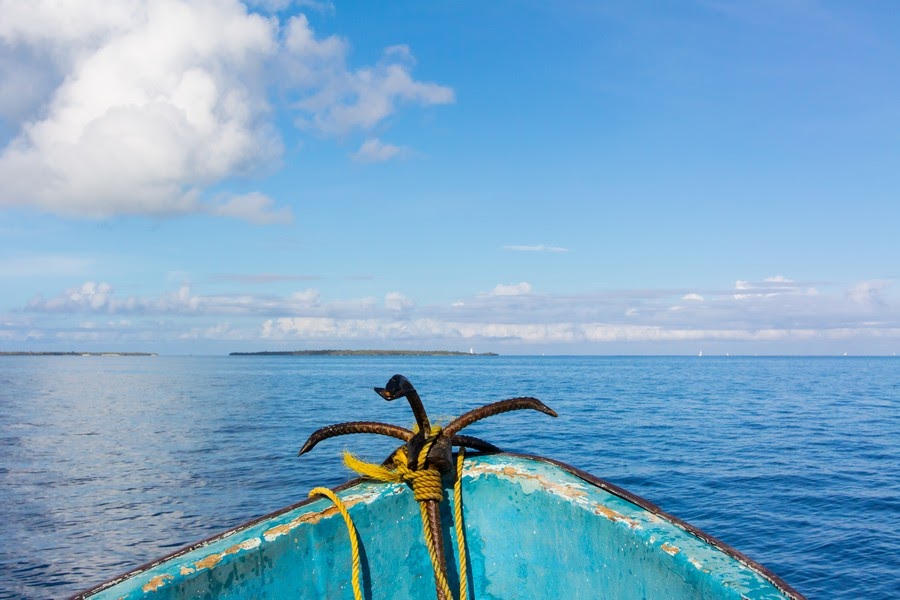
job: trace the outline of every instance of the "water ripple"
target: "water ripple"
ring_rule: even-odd
[[[340,463],[340,450],[348,446],[372,461],[388,455],[396,442],[357,436],[323,442],[314,461],[295,458],[300,444],[317,427],[342,420],[378,420],[407,425],[413,419],[403,404],[382,402],[370,390],[400,371],[416,384],[431,412],[445,420],[483,403],[520,395],[536,395],[561,414],[556,421],[532,412],[509,413],[467,429],[509,450],[554,456],[633,491],[757,559],[811,598],[894,598],[900,576],[895,539],[900,526],[900,362],[895,359],[786,358],[416,357],[310,357],[296,358],[174,357],[84,358],[4,357],[0,362],[0,540],[0,598],[39,598],[69,595],[172,550],[303,498],[312,485],[337,485],[351,476]]]

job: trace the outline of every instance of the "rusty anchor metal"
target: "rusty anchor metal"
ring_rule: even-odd
[[[415,432],[395,425],[369,421],[346,422],[323,427],[312,433],[300,450],[298,456],[307,453],[320,442],[335,436],[364,433],[378,434],[396,438],[405,441],[409,468],[413,470],[417,469],[421,452],[427,441],[431,442],[424,462],[425,468],[435,468],[442,474],[452,473],[455,469],[452,458],[452,447],[464,447],[486,452],[499,452],[499,448],[479,438],[458,434],[462,429],[480,420],[510,411],[531,409],[554,417],[558,414],[535,397],[518,397],[492,403],[470,411],[456,418],[443,428],[434,433],[421,399],[411,382],[404,375],[396,374],[382,387],[374,387],[375,392],[388,401],[406,398],[412,410],[417,426]],[[439,558],[439,567],[446,579],[447,570],[443,542],[439,504],[433,500],[424,500],[429,526]],[[448,600],[438,582],[438,574],[434,573],[438,600]],[[391,461],[393,455],[384,462]]]

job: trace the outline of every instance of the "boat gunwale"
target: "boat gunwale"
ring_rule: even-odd
[[[295,503],[237,525],[229,529],[176,550],[171,553],[152,560],[114,577],[95,586],[69,597],[69,600],[82,600],[90,597],[123,581],[140,575],[164,563],[226,538],[240,531],[278,517],[321,499],[320,497],[309,497]],[[363,478],[355,478],[330,489],[337,493],[368,481]]]
[[[805,596],[801,594],[780,577],[764,566],[733,547],[693,525],[665,511],[655,504],[634,493],[585,471],[554,459],[535,455],[511,453],[502,453],[508,455],[532,459],[554,465],[612,494],[626,500],[682,529],[718,550],[742,563],[771,583],[781,592],[793,600],[806,600]]]
[[[628,490],[583,470],[558,460],[538,455],[510,452],[467,452],[467,458],[476,458],[482,456],[507,456],[532,460],[553,465],[613,495],[623,499],[674,525],[743,564],[768,581],[791,600],[807,600],[804,596],[777,575],[764,566],[733,547],[693,525],[663,510],[659,506]],[[311,497],[250,520],[141,565],[70,597],[69,600],[83,600],[126,580],[140,575],[160,565],[230,536],[236,533],[303,507],[321,498]],[[337,493],[372,480],[354,478],[331,489]]]

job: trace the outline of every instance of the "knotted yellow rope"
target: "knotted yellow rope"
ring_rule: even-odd
[[[360,584],[360,556],[358,544],[358,535],[355,527],[345,505],[333,491],[324,487],[319,487],[312,489],[309,493],[309,497],[316,495],[324,496],[331,500],[335,505],[343,518],[347,527],[351,545],[352,567],[352,585],[355,600],[363,600]]]
[[[366,477],[380,481],[396,483],[405,482],[411,486],[416,500],[419,504],[424,536],[431,561],[437,584],[447,599],[453,597],[443,569],[440,564],[440,559],[428,520],[427,510],[424,502],[428,500],[439,502],[443,499],[443,488],[440,471],[436,469],[425,469],[425,463],[428,452],[440,433],[440,428],[433,427],[418,456],[417,466],[415,470],[409,468],[406,447],[401,447],[394,453],[391,468],[362,461],[348,452],[344,452],[344,462],[351,469]]]
[[[408,460],[405,446],[401,447],[394,455],[391,467],[364,462],[351,454],[345,451],[343,458],[346,466],[365,477],[379,481],[393,483],[406,482],[412,487],[416,501],[434,500],[440,502],[443,498],[443,490],[440,471],[433,469],[411,470],[407,464]],[[427,451],[424,447],[422,455]]]
[[[394,454],[390,467],[365,462],[344,451],[344,462],[349,468],[370,479],[392,483],[406,482],[412,487],[415,500],[419,503],[424,535],[437,583],[446,597],[452,599],[452,593],[443,571],[429,524],[425,501],[430,500],[440,502],[443,498],[443,488],[440,472],[436,469],[426,469],[425,464],[428,452],[440,434],[440,428],[434,427],[430,432],[419,454],[415,471],[409,468],[406,447],[399,448]],[[461,488],[461,477],[465,453],[461,447],[458,457],[456,478],[454,484],[454,515],[460,582],[459,600],[468,600],[467,571],[464,525],[462,519]],[[356,530],[344,505],[335,494],[326,488],[316,488],[310,492],[310,496],[317,494],[325,496],[332,500],[344,518],[351,539],[353,588],[356,600],[362,600],[359,584],[359,554]]]

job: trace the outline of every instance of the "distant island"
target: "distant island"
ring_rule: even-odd
[[[77,352],[71,351],[67,352],[57,351],[0,351],[0,356],[117,356],[158,356],[158,353],[136,352]]]
[[[314,350],[297,350],[293,351],[271,351],[249,352],[231,352],[228,356],[499,356],[495,353],[482,353],[436,350]]]

